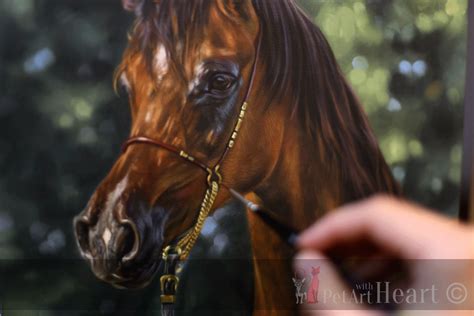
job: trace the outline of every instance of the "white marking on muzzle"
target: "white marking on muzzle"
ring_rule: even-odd
[[[115,208],[118,200],[123,193],[128,183],[128,173],[116,186],[114,190],[108,194],[104,212],[108,213],[112,213],[114,208]]]
[[[104,232],[102,236],[102,238],[106,246],[106,250],[108,247],[108,245],[111,239],[112,235],[110,230],[108,229],[110,228],[105,228]]]

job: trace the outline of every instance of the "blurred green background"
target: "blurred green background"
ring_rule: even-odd
[[[102,315],[149,308],[151,298],[157,298],[156,282],[149,289],[132,293],[112,289],[94,278],[84,262],[79,261],[71,228],[71,218],[79,212],[98,183],[104,177],[118,155],[120,144],[128,134],[129,118],[127,99],[115,94],[112,87],[112,76],[126,43],[126,34],[133,17],[123,12],[119,0],[1,0],[0,5],[0,260],[0,306],[16,309],[51,309],[43,315],[61,314],[60,310],[75,309],[99,311]],[[362,100],[386,158],[407,197],[451,215],[456,215],[457,210],[462,150],[462,105],[465,73],[467,0],[299,0],[302,6],[326,34],[347,77]],[[241,210],[232,206],[227,210],[219,210],[207,223],[195,253],[222,257],[248,254],[248,241],[240,241],[245,225]],[[236,217],[243,225],[234,225]],[[28,315],[27,311],[17,311],[21,315]],[[202,291],[190,295],[197,298]]]

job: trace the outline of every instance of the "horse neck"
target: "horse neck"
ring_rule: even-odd
[[[323,163],[317,151],[317,146],[306,137],[301,137],[296,129],[285,133],[282,148],[276,165],[271,174],[255,191],[267,209],[271,210],[277,218],[289,224],[298,231],[307,227],[326,212],[342,204],[341,189],[342,184],[338,182],[339,177],[335,175],[333,170]]]
[[[313,154],[313,150],[302,150],[310,144],[299,143],[294,140],[301,139],[293,133],[285,132],[277,163],[269,176],[255,190],[256,197],[252,194],[248,195],[250,199],[261,199],[266,208],[274,213],[282,220],[289,222],[291,226],[300,230],[311,224],[330,202],[336,203],[335,194],[330,195],[333,199],[325,201],[324,192],[328,190],[329,184],[324,187],[320,185],[318,175],[319,163]],[[291,278],[294,274],[292,270],[291,259],[295,251],[289,247],[277,232],[273,230],[253,212],[248,211],[249,230],[251,239],[254,262],[255,286],[254,290],[255,296],[254,304],[257,308],[283,307],[288,310],[292,310],[296,308],[292,293],[295,291]],[[302,294],[298,289],[298,294]]]
[[[328,158],[329,148],[322,138],[316,139],[307,136],[307,132],[301,130],[299,122],[289,124],[282,143],[277,164],[270,175],[255,191],[267,209],[272,210],[278,218],[298,230],[302,230],[312,224],[319,217],[345,203],[368,196],[377,192],[398,193],[398,188],[368,126],[366,132],[360,138],[367,134],[367,139],[359,140],[358,144],[370,144],[360,148],[354,148],[354,154],[348,155],[341,153],[332,154],[332,158]]]

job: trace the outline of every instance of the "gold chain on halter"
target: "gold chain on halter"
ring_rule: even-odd
[[[168,246],[163,250],[162,257],[165,262],[165,269],[164,273],[160,279],[161,289],[161,295],[162,311],[175,303],[175,297],[179,282],[179,279],[176,274],[176,257],[180,260],[186,260],[189,255],[199,236],[206,220],[215,203],[222,181],[222,176],[220,173],[220,164],[228,152],[233,148],[247,110],[248,104],[246,100],[241,106],[238,118],[224,152],[214,169],[205,166],[205,169],[208,173],[207,182],[208,186],[200,208],[198,217],[196,222],[192,229],[183,237],[178,242],[176,246]],[[192,162],[197,161],[194,157],[183,151],[179,151],[179,155],[183,158]]]
[[[219,191],[219,184],[215,181],[211,181],[211,187],[207,189],[203,200],[201,206],[198,218],[192,230],[184,237],[179,241],[177,246],[182,249],[181,256],[181,260],[185,260],[188,256],[198,237],[201,231],[205,221],[209,214],[211,210],[216,198]]]
[[[207,179],[208,185],[204,198],[201,204],[197,221],[193,227],[185,236],[180,239],[174,248],[176,252],[179,252],[181,261],[187,259],[191,250],[195,244],[203,227],[204,223],[212,209],[219,191],[222,180],[222,176],[220,173],[220,165],[218,164],[213,170],[208,167],[207,171],[209,174]],[[248,106],[248,102],[243,102],[238,118],[225,151],[227,151],[233,148],[244,119]],[[181,151],[179,156],[191,161],[195,161],[194,157],[183,151]],[[165,260],[171,247],[167,246],[163,252],[163,257]]]

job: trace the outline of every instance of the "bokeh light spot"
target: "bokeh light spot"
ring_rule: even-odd
[[[425,96],[428,100],[433,101],[439,99],[443,91],[443,85],[442,83],[438,81],[435,81],[428,85],[428,86],[425,91]]]
[[[58,126],[65,129],[71,128],[74,124],[74,117],[69,114],[66,113],[61,115],[60,116],[57,121]]]
[[[351,82],[355,85],[359,85],[365,82],[367,78],[367,74],[364,70],[360,69],[354,69],[350,72],[349,77]]]
[[[368,60],[363,56],[355,56],[352,61],[352,65],[354,69],[359,69],[366,70],[369,66]]]
[[[421,77],[425,75],[427,70],[427,65],[425,61],[421,60],[417,60],[412,66],[412,70],[415,75],[419,77]]]
[[[91,118],[93,110],[92,107],[86,100],[82,99],[73,99],[72,102],[76,117],[81,120],[86,120]]]
[[[407,75],[411,75],[412,71],[412,66],[410,62],[406,60],[402,60],[399,64],[399,72],[402,74]]]
[[[26,73],[30,74],[34,74],[42,72],[52,65],[55,61],[55,55],[50,48],[46,47],[38,51],[31,57],[24,62],[23,68]]]
[[[391,112],[397,112],[401,110],[402,108],[401,104],[398,100],[394,98],[390,98],[389,102],[387,106],[387,109]]]
[[[432,179],[431,184],[431,189],[434,193],[438,193],[442,190],[443,186],[443,182],[440,178],[436,177]]]
[[[408,146],[410,154],[413,157],[421,157],[423,154],[423,146],[418,140],[414,139],[413,139],[409,141]]]

